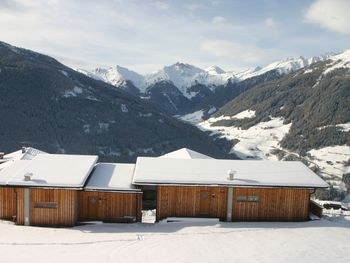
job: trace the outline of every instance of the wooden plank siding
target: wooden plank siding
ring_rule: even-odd
[[[108,192],[86,191],[80,191],[79,194],[79,221],[99,220],[109,222],[126,222],[132,218],[132,217],[136,219],[136,221],[141,221],[142,197],[142,193],[130,193]],[[94,199],[94,203],[90,202]],[[95,204],[95,200],[97,201]]]
[[[17,211],[16,210],[16,193],[14,188],[8,187],[0,187],[0,219],[11,220],[13,220],[16,216]]]
[[[188,186],[157,186],[157,221],[169,217],[206,217],[219,218],[223,221],[226,217],[227,195],[227,189],[223,187]],[[209,214],[202,214],[200,209],[208,209],[205,207],[201,206],[201,194],[206,192],[209,192],[208,198]]]
[[[16,188],[15,191],[16,191],[17,201],[16,199],[17,207],[16,224],[20,225],[24,225],[24,188]]]
[[[309,215],[310,189],[284,188],[234,188],[233,193],[233,204],[232,215],[233,221],[303,221],[308,220]],[[257,202],[249,202],[245,201],[241,202],[238,200],[239,196],[257,196],[260,200]]]
[[[56,189],[44,189],[34,188],[30,190],[30,225],[43,226],[72,226],[76,224],[78,216],[78,195],[76,190]],[[24,188],[16,188],[17,196],[17,224],[24,225]],[[55,208],[46,208],[38,207],[38,204],[46,204],[51,203],[57,204]]]

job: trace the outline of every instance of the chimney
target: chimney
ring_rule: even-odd
[[[237,172],[231,169],[230,168],[227,172],[227,180],[232,181],[236,178],[234,178],[235,176],[235,175]]]
[[[33,173],[32,173],[26,172],[28,173],[25,173],[24,177],[24,181],[31,181],[32,179]]]
[[[23,154],[24,153],[26,152],[26,147],[22,147],[21,149]]]
[[[3,159],[5,154],[4,152],[0,152],[0,159]]]

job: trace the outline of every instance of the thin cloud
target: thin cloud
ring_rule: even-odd
[[[265,25],[270,28],[273,29],[277,28],[277,26],[273,18],[271,17],[269,17],[265,19],[264,22]]]
[[[221,24],[225,22],[225,18],[222,16],[215,16],[214,18],[213,16],[212,23],[218,25],[216,24]]]
[[[320,25],[320,26],[342,34],[350,34],[350,18],[349,14],[350,6],[350,1],[346,0],[316,0],[308,9],[305,15],[305,21],[311,23]]]
[[[237,60],[242,63],[258,63],[262,61],[268,57],[271,52],[272,51],[254,47],[240,44],[228,41],[213,40],[215,41],[207,41],[201,44],[201,50],[208,52],[218,57],[226,58],[234,60]]]
[[[160,10],[165,10],[169,9],[170,6],[168,2],[162,1],[153,1],[155,2],[151,2],[151,6],[152,6]]]
[[[201,4],[188,4],[184,6],[186,7],[185,8],[190,11],[195,11],[200,10],[205,8],[205,6]]]

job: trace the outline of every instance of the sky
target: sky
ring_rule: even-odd
[[[68,66],[87,69],[117,65],[124,66],[141,73],[153,72],[164,66],[179,62],[192,64],[202,68],[216,65],[226,70],[240,70],[257,66],[264,66],[274,61],[289,57],[302,56],[308,57],[331,52],[340,52],[350,48],[350,0],[202,0],[198,1],[190,0],[28,0],[0,0],[0,40],[16,46],[22,47],[52,56]]]

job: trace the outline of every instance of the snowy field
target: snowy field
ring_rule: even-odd
[[[202,130],[211,132],[211,133],[230,140],[237,139],[240,141],[232,147],[231,152],[236,154],[240,159],[258,159],[279,160],[279,156],[275,154],[275,150],[282,150],[286,155],[291,154],[298,156],[298,154],[283,148],[279,144],[289,131],[292,124],[284,124],[284,119],[280,117],[273,118],[269,121],[265,122],[261,122],[253,126],[246,130],[233,126],[228,127],[224,126],[210,126],[214,123],[221,120],[226,120],[248,118],[253,118],[256,112],[252,110],[245,110],[233,116],[227,116],[213,117],[201,122],[192,122],[195,118],[186,120],[191,122]],[[343,175],[350,168],[344,165],[350,158],[350,147],[346,145],[338,145],[316,149],[308,151],[309,156],[302,157],[309,162],[311,167],[315,165],[319,168],[319,172],[326,181],[336,187],[343,188],[341,181]],[[345,131],[350,130],[350,123],[346,123],[337,125]],[[318,129],[322,129],[329,126],[325,126]]]
[[[217,118],[211,118],[203,122],[196,124],[199,128],[205,131],[210,131],[216,134],[220,134],[220,136],[231,140],[236,138],[240,141],[232,148],[231,152],[235,153],[239,158],[244,159],[250,158],[259,159],[268,159],[277,160],[276,156],[270,154],[272,150],[280,148],[279,143],[289,131],[291,124],[283,124],[284,118],[271,118],[271,120],[267,122],[261,122],[256,125],[244,130],[238,127],[230,126],[232,127],[220,126],[210,126],[214,123],[220,120],[231,119],[251,118],[255,116],[255,111],[248,110],[231,117],[225,116],[221,116]]]
[[[0,244],[1,262],[53,263],[58,262],[97,262],[101,263],[110,262],[178,262],[291,262],[295,263],[302,262],[349,262],[350,254],[350,214],[343,215],[331,215],[322,220],[306,222],[288,223],[242,223],[202,222],[185,222],[149,224],[100,224],[80,226],[72,228],[47,228],[16,226],[6,222],[0,222]]]

